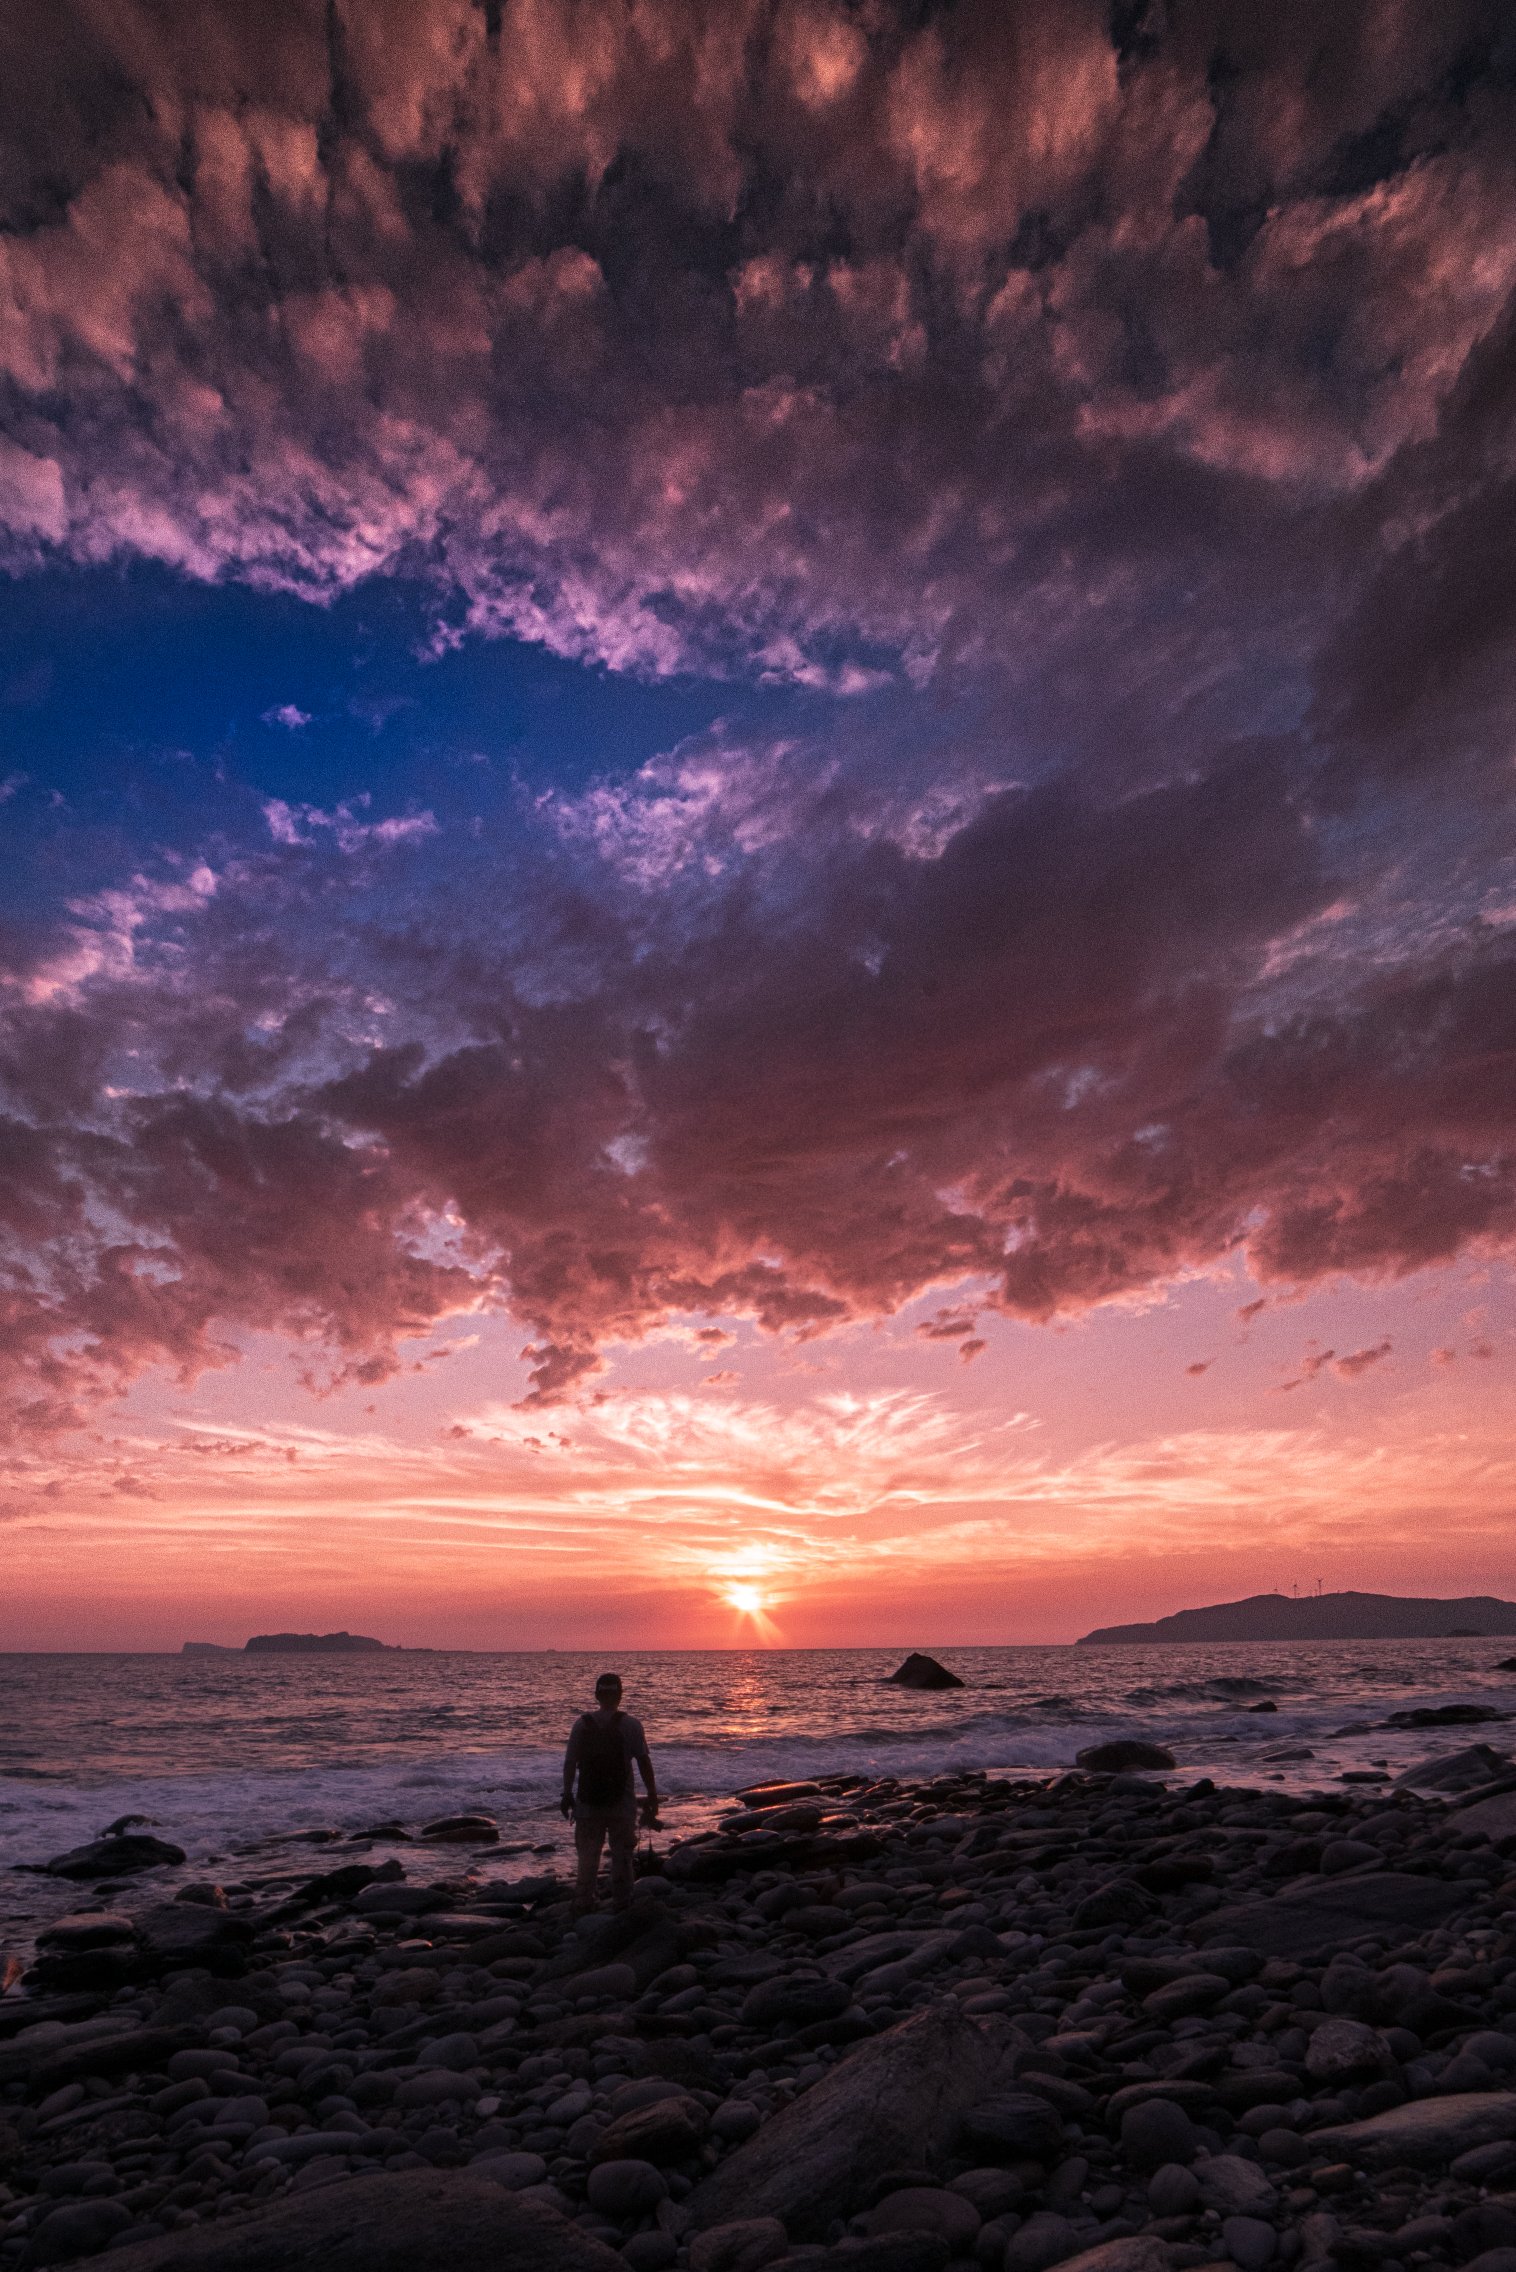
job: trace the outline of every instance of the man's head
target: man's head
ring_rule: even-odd
[[[619,1706],[624,1687],[619,1676],[611,1671],[599,1676],[594,1687],[597,1705],[603,1709],[614,1709]]]

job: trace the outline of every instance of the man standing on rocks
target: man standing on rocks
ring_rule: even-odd
[[[640,1809],[643,1827],[657,1827],[658,1802],[655,1776],[641,1721],[619,1709],[623,1688],[619,1675],[604,1672],[595,1682],[596,1709],[581,1715],[571,1731],[564,1762],[561,1811],[574,1822],[577,1859],[576,1913],[585,1914],[596,1908],[596,1889],[602,1847],[609,1841],[613,1908],[623,1909],[631,1902],[637,1822],[632,1763],[639,1768],[646,1794]]]

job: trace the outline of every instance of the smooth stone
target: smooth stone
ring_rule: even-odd
[[[636,2159],[601,2162],[589,2172],[585,2191],[590,2205],[598,2213],[619,2221],[645,2214],[666,2197],[667,2187],[662,2174],[651,2162]]]
[[[1161,2217],[1177,2217],[1191,2215],[1200,2205],[1200,2185],[1191,2169],[1177,2162],[1167,2162],[1155,2171],[1148,2185],[1148,2202],[1155,2215]]]
[[[519,2191],[546,2182],[548,2173],[546,2161],[539,2154],[504,2150],[487,2152],[475,2156],[468,2166],[471,2174],[483,2176],[510,2191]]]
[[[110,2272],[417,2272],[417,2266],[443,2265],[452,2272],[552,2272],[626,2272],[622,2258],[545,2205],[534,2204],[461,2170],[409,2169],[328,2182],[281,2198],[247,2216],[217,2221],[111,2250]]]
[[[1054,2212],[1038,2211],[1028,2218],[1008,2240],[1005,2256],[1006,2272],[1049,2272],[1049,2268],[1067,2261],[1079,2251],[1079,2236],[1068,2219]]]
[[[116,2201],[101,2199],[68,2203],[48,2213],[32,2233],[22,2262],[29,2266],[51,2266],[98,2253],[129,2228],[133,2220],[129,2211]]]
[[[575,1998],[590,1997],[603,2000],[624,1999],[638,1993],[638,1975],[630,1964],[614,1962],[576,1974],[566,1985]]]
[[[988,2222],[1002,2217],[1018,2208],[1026,2190],[1021,2179],[1013,2173],[999,2168],[987,2167],[968,2171],[950,2181],[949,2190],[959,2193],[972,2202],[982,2218]]]
[[[1450,1815],[1449,1828],[1458,1832],[1475,1831],[1495,1842],[1516,1833],[1516,1790],[1495,1795],[1458,1809]]]
[[[1322,1848],[1318,1870],[1325,1876],[1335,1876],[1381,1860],[1382,1854],[1378,1848],[1364,1841],[1344,1837],[1328,1841]]]
[[[1274,2227],[1263,2220],[1245,2215],[1237,2215],[1223,2219],[1222,2236],[1232,2260],[1240,2267],[1240,2272],[1264,2272],[1276,2253],[1277,2239]]]
[[[396,2108],[407,2110],[450,2102],[470,2102],[481,2095],[482,2086],[476,2078],[444,2069],[437,2069],[409,2077],[397,2086],[394,2096]]]
[[[1267,2216],[1277,2205],[1277,2191],[1256,2163],[1235,2155],[1221,2154],[1201,2158],[1193,2165],[1203,2206],[1216,2211],[1222,2216]]]
[[[1484,2251],[1464,2267],[1464,2272],[1516,2272],[1516,2247],[1503,2246]]]
[[[1199,1971],[1163,1985],[1143,1998],[1142,2011],[1160,2024],[1210,2010],[1232,1987],[1232,1982],[1221,1974]]]
[[[677,2259],[678,2245],[673,2235],[659,2230],[651,2230],[636,2234],[622,2244],[620,2254],[631,2272],[670,2272]]]
[[[255,1935],[255,1926],[245,1917],[214,1908],[170,1902],[153,1907],[138,1915],[135,1924],[136,1945],[149,1962],[168,1968],[183,1968],[204,1963],[215,1969],[218,1961],[238,1960]]]
[[[1482,1742],[1450,1754],[1439,1755],[1413,1765],[1395,1776],[1394,1781],[1397,1788],[1436,1790],[1455,1794],[1474,1790],[1511,1771],[1511,1758]]]
[[[784,2224],[774,2218],[753,2218],[712,2227],[694,2237],[689,2246],[690,2272],[759,2272],[787,2251],[789,2244]]]
[[[761,2126],[763,2117],[757,2106],[747,2101],[732,2099],[724,2102],[715,2109],[710,2118],[710,2128],[713,2135],[727,2143],[740,2144],[755,2134]]]
[[[979,2028],[946,1999],[926,2008],[853,2049],[831,2067],[811,2089],[771,2118],[697,2187],[685,2206],[695,2229],[757,2215],[776,2215],[795,2239],[823,2238],[833,2219],[846,2216],[887,2170],[927,2166],[952,2146],[965,2113],[988,2093],[994,2078],[995,2050]]]
[[[866,2217],[865,2230],[870,2237],[892,2231],[915,2230],[941,2233],[954,2256],[968,2251],[977,2237],[983,2220],[972,2203],[961,2195],[943,2188],[911,2187],[887,2195]]]
[[[416,2054],[416,2064],[423,2067],[462,2071],[477,2064],[479,2059],[478,2039],[471,2033],[459,2031],[444,2036],[422,2046]]]
[[[1200,2147],[1194,2123],[1183,2107],[1158,2097],[1128,2108],[1121,2117],[1120,2136],[1122,2156],[1137,2168],[1156,2171],[1165,2165],[1190,2164]]]
[[[1516,2091],[1457,2094],[1419,2099],[1367,2119],[1312,2132],[1311,2149],[1322,2157],[1369,2163],[1401,2161],[1428,2166],[1442,2166],[1476,2146],[1516,2137]]]
[[[1464,2261],[1495,2249],[1508,2250],[1516,2248],[1516,2216],[1509,2207],[1491,2199],[1470,2205],[1453,2218],[1451,2239],[1455,2256]]]

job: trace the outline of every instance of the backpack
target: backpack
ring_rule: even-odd
[[[591,1714],[586,1714],[581,1724],[577,1793],[580,1804],[596,1807],[607,1807],[617,1804],[626,1794],[630,1777],[623,1736],[623,1719],[618,1709],[608,1727],[603,1725]]]

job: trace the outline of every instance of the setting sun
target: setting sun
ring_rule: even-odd
[[[748,1585],[739,1585],[728,1588],[725,1598],[729,1604],[743,1614],[754,1618],[762,1616],[765,1608],[764,1598],[756,1587]]]

